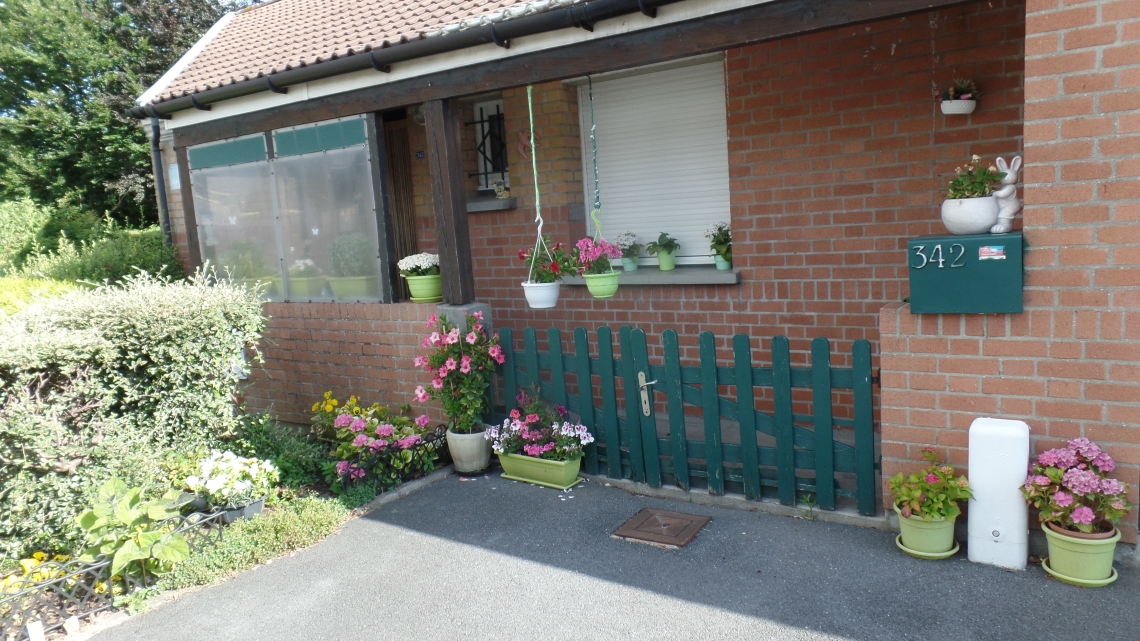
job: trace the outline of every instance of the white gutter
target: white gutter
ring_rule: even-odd
[[[152,103],[170,84],[178,76],[190,65],[205,48],[233,19],[238,14],[235,12],[228,12],[217,21],[179,60],[144,93],[136,99],[136,104],[143,105]]]

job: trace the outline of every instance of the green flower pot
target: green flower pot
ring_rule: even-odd
[[[903,517],[896,504],[894,508],[899,517],[902,545],[911,550],[924,554],[938,554],[950,551],[954,546],[954,529],[956,517],[951,519],[937,518],[928,522],[917,516]]]
[[[342,299],[376,298],[378,294],[378,277],[374,275],[369,276],[347,277],[329,277],[328,282],[335,298]]]
[[[612,272],[601,274],[583,274],[588,289],[594,298],[609,298],[613,297],[617,290],[619,285],[619,272],[610,271]]]
[[[724,271],[731,269],[732,266],[731,261],[725,259],[719,255],[714,255],[715,266],[717,270]]]
[[[1046,523],[1043,529],[1047,539],[1049,555],[1046,570],[1062,581],[1086,587],[1098,587],[1112,582],[1115,578],[1112,562],[1116,545],[1121,537],[1120,530],[1115,528],[1109,533],[1089,534],[1067,531],[1057,527],[1052,523]]]
[[[670,252],[659,251],[657,254],[659,261],[659,267],[661,271],[670,271],[675,269],[675,255]]]
[[[405,276],[411,297],[413,301],[418,303],[437,302],[442,299],[441,277],[438,273],[433,275],[419,276]]]
[[[288,278],[289,298],[294,300],[304,298],[316,298],[322,296],[325,284],[327,279],[323,276],[302,278],[292,277]]]
[[[578,476],[581,458],[564,461],[556,461],[515,454],[499,454],[499,459],[504,471],[503,477],[510,479],[562,490],[568,489],[582,481]]]
[[[624,257],[622,259],[623,271],[630,272],[638,270],[638,263],[639,257]]]

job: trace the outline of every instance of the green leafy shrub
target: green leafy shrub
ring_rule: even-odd
[[[73,518],[91,502],[94,489],[113,476],[145,491],[168,487],[162,465],[170,452],[215,447],[239,429],[233,402],[240,376],[248,367],[243,359],[244,346],[257,343],[265,321],[256,294],[203,275],[172,282],[145,275],[127,277],[122,284],[82,290],[26,308],[0,321],[0,489],[0,555],[14,556],[33,549],[69,550],[80,541]]]
[[[374,275],[376,271],[376,259],[375,240],[362,233],[354,233],[336,238],[330,247],[330,260],[333,277],[357,277]]]
[[[188,543],[182,535],[173,531],[175,527],[161,522],[179,513],[182,494],[176,490],[168,490],[160,500],[144,500],[142,488],[128,488],[120,479],[112,478],[99,488],[97,502],[75,519],[86,535],[87,548],[79,560],[90,562],[101,556],[111,558],[111,577],[130,574],[142,580],[143,585],[149,584],[152,576],[164,574],[189,556]]]
[[[160,586],[166,589],[178,589],[211,583],[279,556],[314,544],[336,531],[349,515],[349,510],[338,501],[309,496],[264,512],[259,518],[239,521],[225,529],[218,544],[193,554],[185,561],[179,564],[161,580]]]
[[[276,275],[276,271],[269,268],[265,263],[260,246],[252,241],[239,241],[231,246],[229,250],[223,253],[219,259],[222,269],[235,279],[253,279]]]
[[[278,469],[282,485],[295,488],[313,484],[321,480],[326,462],[336,462],[329,455],[330,448],[321,444],[297,427],[283,424],[268,414],[242,415],[239,419],[238,437],[233,444],[234,451],[246,456],[271,460]]]
[[[0,310],[9,314],[15,313],[27,305],[38,300],[58,296],[74,290],[76,286],[68,282],[39,278],[0,277]]]
[[[28,198],[0,203],[0,273],[5,273],[16,267],[23,256],[30,252],[40,231],[50,218],[49,211],[38,206]]]
[[[112,229],[103,237],[87,242],[74,243],[65,238],[61,239],[56,250],[51,252],[38,250],[25,257],[19,274],[68,281],[78,280],[99,283],[107,280],[118,282],[140,270],[153,274],[161,274],[180,279],[184,274],[173,249],[165,244],[161,230],[157,226],[140,230]]]

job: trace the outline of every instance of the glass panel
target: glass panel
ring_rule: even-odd
[[[269,163],[258,162],[239,165],[191,171],[191,183],[202,258],[230,273],[235,280],[251,284],[266,282],[265,298],[280,300],[283,295]]]
[[[286,270],[286,295],[288,300],[377,300],[379,296],[379,274],[378,243],[370,163],[364,146],[352,147],[274,159],[273,164],[280,219],[281,243]]]

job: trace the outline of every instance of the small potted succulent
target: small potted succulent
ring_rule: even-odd
[[[585,278],[588,289],[594,298],[612,298],[618,289],[620,274],[612,269],[611,260],[621,257],[622,253],[618,247],[601,238],[596,241],[587,237],[579,240],[571,253],[579,273]]]
[[[657,255],[659,260],[659,267],[661,271],[669,271],[675,269],[675,253],[680,248],[680,243],[668,234],[663,232],[656,241],[650,242],[646,248],[647,253],[651,255]]]
[[[731,268],[732,264],[732,245],[731,230],[729,224],[725,222],[717,222],[706,228],[704,235],[710,242],[710,248],[714,253],[715,264],[718,270],[727,270]]]
[[[242,518],[251,518],[261,512],[268,494],[278,481],[279,473],[271,461],[240,457],[229,451],[223,452],[213,451],[200,464],[200,471],[198,475],[186,477],[184,486],[214,510],[224,512],[223,519],[227,524]]]
[[[330,259],[332,275],[327,281],[336,299],[375,298],[378,294],[376,242],[364,233],[353,233],[335,238],[330,249]]]
[[[896,541],[897,546],[909,555],[925,559],[937,559],[948,558],[960,549],[954,539],[954,528],[956,519],[961,512],[959,502],[973,497],[966,476],[954,477],[955,469],[949,465],[939,465],[934,447],[925,447],[922,455],[930,465],[925,470],[905,476],[901,472],[890,479],[889,488],[894,496],[894,509],[899,516],[900,534]]]
[[[438,254],[421,253],[407,256],[398,261],[397,266],[402,276],[406,279],[412,302],[425,303],[438,302],[442,300],[442,292]]]
[[[637,270],[639,258],[643,245],[637,241],[637,236],[633,232],[625,231],[616,235],[614,243],[621,251],[623,270],[629,272]]]
[[[1006,175],[994,166],[982,167],[980,155],[973,155],[970,161],[963,166],[955,168],[956,176],[948,182],[947,197],[941,208],[941,218],[947,229],[953,234],[960,235],[988,233],[998,221],[999,203],[993,196],[995,189],[995,183],[999,183]]]
[[[312,259],[298,259],[288,269],[288,294],[291,299],[310,298],[322,297],[326,281],[323,271],[318,267]],[[280,281],[280,277],[276,277],[274,281]],[[278,290],[283,290],[279,285]]]
[[[554,307],[559,297],[561,281],[565,274],[574,270],[575,266],[572,258],[560,243],[553,244],[549,237],[544,236],[535,248],[519,250],[518,257],[528,265],[528,280],[521,283],[529,307],[536,309],[546,309]]]
[[[948,115],[963,115],[972,113],[975,109],[980,94],[972,80],[957,77],[943,93],[940,105],[942,113]]]
[[[448,422],[446,437],[450,453],[457,472],[473,472],[485,469],[490,461],[490,443],[482,437],[486,426],[482,421],[489,409],[487,392],[494,369],[506,361],[497,337],[488,335],[482,323],[482,312],[475,312],[466,318],[467,334],[445,317],[430,316],[427,323],[431,333],[421,341],[421,346],[432,350],[428,355],[415,357],[414,364],[432,374],[430,387],[417,386],[413,398],[418,403],[425,403],[432,399],[440,400]]]
[[[503,477],[562,490],[568,489],[581,481],[578,475],[585,446],[595,440],[586,426],[566,421],[568,411],[560,405],[551,411],[536,395],[521,393],[515,397],[521,408],[513,409],[501,426],[489,426],[484,435],[497,455],[504,470]]]
[[[1028,504],[1037,509],[1047,539],[1049,556],[1041,562],[1047,573],[1064,582],[1085,587],[1100,587],[1116,580],[1117,574],[1112,565],[1116,545],[1122,535],[1114,525],[1132,508],[1127,500],[1128,485],[1106,475],[1116,467],[1113,458],[1086,437],[1069,440],[1067,447],[1048,450],[1037,457],[1022,489]]]

